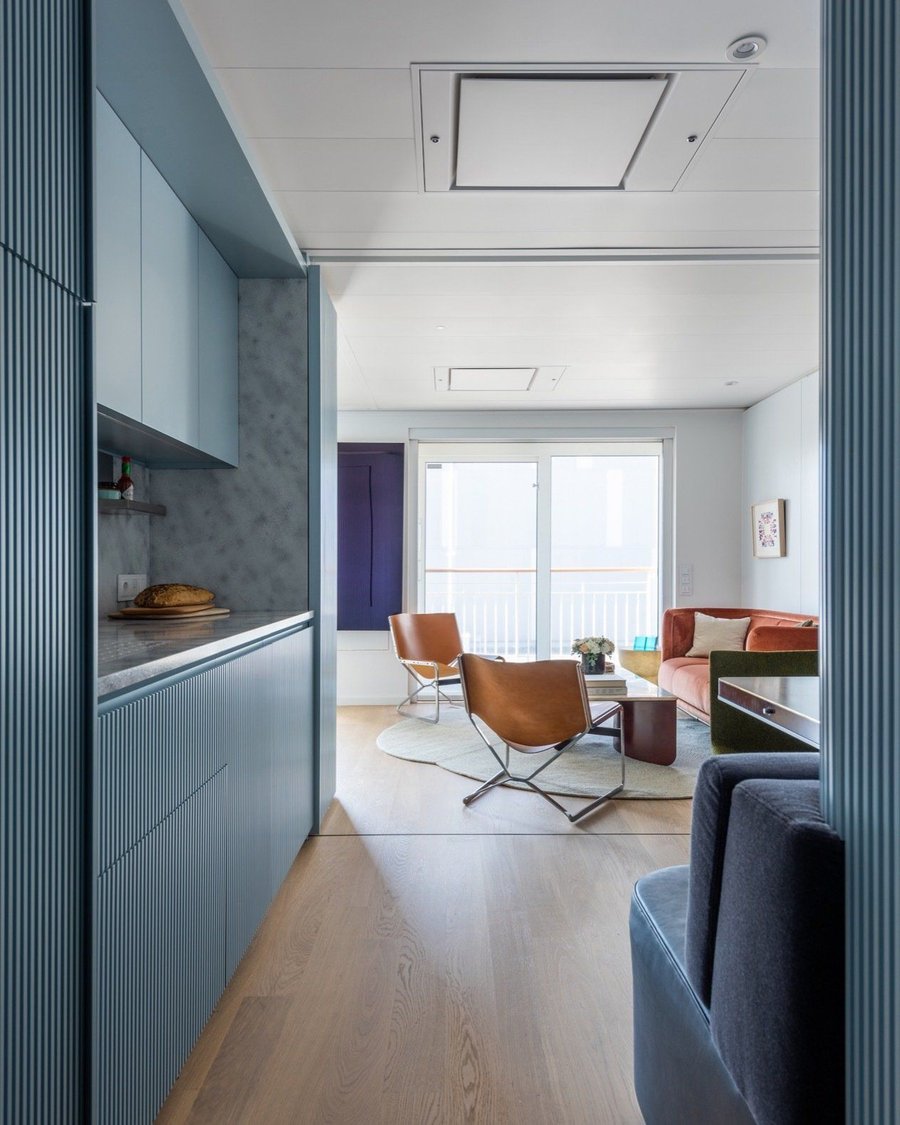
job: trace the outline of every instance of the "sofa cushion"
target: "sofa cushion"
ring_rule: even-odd
[[[712,650],[739,651],[743,649],[746,635],[752,618],[717,618],[695,611],[694,632],[692,644],[685,655],[691,657],[708,656]]]
[[[806,651],[818,649],[819,631],[817,626],[797,627],[796,623],[789,622],[777,626],[767,625],[759,625],[751,628],[746,636],[746,651]]]
[[[686,925],[685,963],[688,976],[701,1001],[708,1006],[711,1000],[714,954],[726,843],[733,791],[741,782],[751,779],[813,780],[819,777],[820,757],[815,751],[795,753],[747,753],[735,757],[708,759],[701,767],[696,784],[692,814],[690,883]]]
[[[844,1121],[844,872],[842,841],[820,814],[818,781],[748,780],[733,788],[725,852],[710,1005],[711,1031],[719,1052],[759,1125],[804,1125],[809,1122],[838,1125]]]
[[[659,666],[659,686],[705,714],[709,714],[710,706],[710,661],[705,659],[695,659],[684,656],[679,656]],[[665,678],[662,672],[665,667]]]

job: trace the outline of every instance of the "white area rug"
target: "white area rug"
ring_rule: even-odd
[[[497,764],[472,727],[462,708],[442,709],[440,722],[437,726],[412,718],[405,718],[380,733],[377,746],[389,755],[412,761],[435,764],[449,771],[478,780],[486,780],[497,772]],[[675,799],[692,797],[700,764],[711,754],[708,726],[679,712],[678,716],[676,761],[669,767],[626,759],[625,789],[618,796],[625,799]],[[566,752],[535,780],[547,791],[562,795],[592,796],[619,783],[621,772],[620,758],[608,736],[586,736],[576,747]],[[514,773],[529,774],[543,759],[537,755],[523,755],[512,752],[510,766]],[[498,749],[502,758],[504,749],[501,743]]]

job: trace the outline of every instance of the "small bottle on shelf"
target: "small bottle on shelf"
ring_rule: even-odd
[[[122,464],[122,472],[116,483],[116,488],[119,490],[122,500],[134,500],[134,483],[131,475],[131,458],[123,455]]]

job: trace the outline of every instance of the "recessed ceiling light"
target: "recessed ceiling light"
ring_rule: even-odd
[[[768,43],[764,36],[756,34],[741,36],[726,48],[726,57],[731,61],[741,63],[755,60],[763,53]]]
[[[437,324],[439,325],[436,325],[436,330],[442,331],[445,330],[446,326],[441,324]]]

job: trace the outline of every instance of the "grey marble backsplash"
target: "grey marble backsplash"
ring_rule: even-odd
[[[101,618],[119,608],[116,598],[118,574],[150,573],[150,550],[151,522],[159,518],[143,514],[123,514],[99,515],[97,528],[98,546],[98,611]],[[135,499],[146,500],[150,499],[151,473],[146,467],[133,462],[131,476],[135,483]],[[121,473],[121,457],[114,459],[114,481]]]
[[[308,455],[307,286],[305,280],[241,280],[239,292],[239,469],[153,470],[152,500],[167,506],[167,516],[153,521],[150,540],[151,582],[184,582],[208,587],[216,593],[218,603],[236,610],[297,612],[308,608]]]

